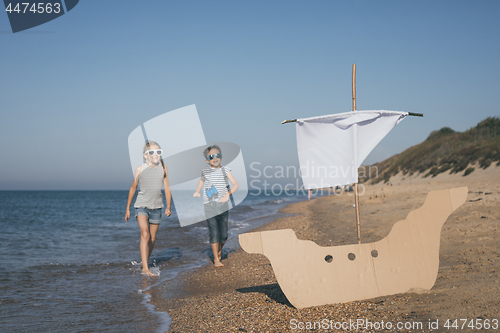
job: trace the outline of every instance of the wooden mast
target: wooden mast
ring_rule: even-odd
[[[358,187],[358,183],[354,183],[355,206],[356,216],[357,236],[358,244],[361,244],[361,230],[360,219],[359,200]],[[356,64],[353,64],[352,71],[352,99],[353,111],[356,111]]]
[[[357,236],[358,244],[361,244],[361,232],[360,217],[359,200],[358,187],[358,183],[354,183],[355,205],[356,216]],[[353,111],[356,111],[356,64],[353,64],[352,71],[352,103]],[[408,116],[414,116],[423,117],[423,114],[419,113],[408,112]],[[283,124],[297,122],[297,119],[292,119],[288,120],[285,120],[280,123]]]

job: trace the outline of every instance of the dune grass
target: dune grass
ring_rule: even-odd
[[[360,183],[369,181],[373,184],[383,181],[388,182],[391,177],[401,172],[405,175],[412,175],[417,172],[425,177],[434,177],[443,172],[457,173],[466,170],[470,164],[478,162],[480,168],[488,168],[492,162],[498,161],[497,165],[500,165],[500,119],[496,117],[489,117],[481,122],[476,126],[464,132],[457,132],[447,126],[432,132],[424,142],[409,148],[403,152],[379,163],[375,164],[371,167],[377,167],[379,175],[370,175],[360,179]],[[473,171],[468,168],[468,174]]]

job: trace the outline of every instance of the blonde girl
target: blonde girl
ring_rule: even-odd
[[[147,141],[143,150],[143,155],[144,163],[135,170],[133,182],[129,192],[127,206],[125,216],[126,223],[130,217],[130,206],[139,184],[140,190],[134,205],[136,217],[141,231],[140,250],[143,269],[143,273],[150,276],[155,275],[149,270],[148,261],[154,246],[156,234],[158,230],[161,219],[161,209],[163,206],[163,199],[161,191],[163,185],[167,205],[165,212],[166,217],[171,215],[171,193],[168,181],[167,173],[167,169],[161,157],[162,151],[158,143],[151,141]]]

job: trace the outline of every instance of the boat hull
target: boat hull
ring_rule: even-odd
[[[298,308],[353,301],[406,292],[412,289],[431,289],[436,281],[439,264],[440,233],[444,223],[452,212],[465,202],[468,191],[467,187],[429,192],[423,206],[409,213],[406,219],[395,223],[388,236],[378,242],[328,247],[322,247],[311,241],[297,239],[293,230],[289,229],[258,232],[239,235],[240,245],[247,253],[263,253],[270,261],[279,285],[292,305]]]

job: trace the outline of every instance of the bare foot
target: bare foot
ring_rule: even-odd
[[[214,264],[215,267],[223,267],[224,265],[219,261],[215,261]]]
[[[147,270],[143,270],[143,271],[142,273],[148,276],[155,276],[149,269]]]

